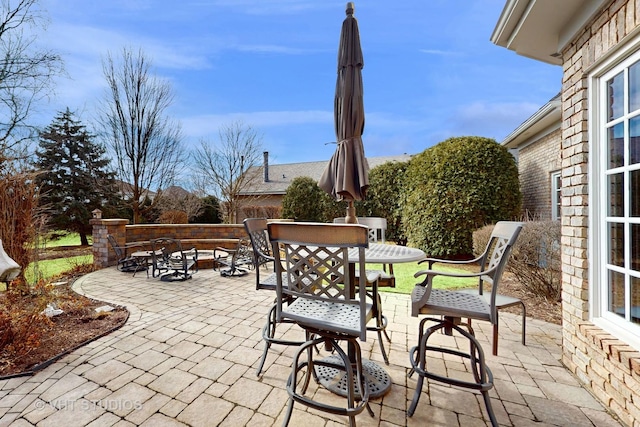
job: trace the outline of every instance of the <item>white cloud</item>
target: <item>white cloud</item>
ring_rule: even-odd
[[[419,51],[422,53],[433,55],[448,56],[454,56],[461,55],[461,53],[456,51],[439,50],[435,49],[420,49]]]
[[[499,140],[503,138],[514,129],[539,109],[540,105],[528,102],[493,103],[478,102],[462,106],[455,111],[455,115],[451,119],[453,130],[460,134],[486,136],[495,138]]]
[[[310,124],[326,124],[333,127],[333,112],[329,111],[312,110],[310,111],[282,111],[260,112],[239,112],[224,114],[217,114],[201,115],[182,118],[181,121],[186,135],[199,137],[216,134],[221,126],[227,125],[234,122],[240,121],[247,125],[260,129],[264,128]]]

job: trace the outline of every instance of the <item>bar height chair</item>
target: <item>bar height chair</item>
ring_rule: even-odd
[[[245,229],[250,239],[253,254],[253,258],[256,280],[256,290],[269,290],[275,293],[277,280],[274,270],[274,258],[272,255],[271,245],[268,238],[267,221],[265,218],[248,218],[243,221]],[[277,324],[276,319],[276,303],[274,303],[267,315],[267,320],[263,328],[262,333],[264,344],[264,350],[256,372],[256,376],[260,376],[262,370],[270,347],[274,344],[278,345],[299,346],[305,342],[285,339],[277,336],[276,331]],[[272,271],[267,270],[267,274],[261,274],[260,270],[266,268]],[[294,299],[288,298],[286,302],[289,303]],[[289,323],[295,323],[290,320]]]
[[[522,228],[522,223],[501,221],[495,225],[485,252],[479,259],[480,271],[476,273],[459,274],[428,269],[417,272],[414,277],[426,276],[423,281],[415,286],[411,294],[412,308],[412,316],[432,315],[441,317],[426,317],[421,320],[419,326],[418,345],[410,349],[410,362],[412,367],[409,377],[415,372],[419,375],[413,399],[408,412],[409,417],[414,414],[421,395],[424,378],[481,392],[490,421],[493,426],[498,426],[490,401],[489,390],[494,387],[492,374],[485,362],[484,352],[471,327],[471,319],[490,321],[494,326],[494,345],[496,345],[498,315],[496,303],[499,283],[513,246]],[[469,367],[475,381],[468,381],[457,378],[452,378],[427,370],[427,352],[433,352],[459,356],[469,362]],[[492,285],[489,295],[483,295],[437,289],[433,289],[433,279],[437,276],[462,277],[478,277]],[[449,347],[440,347],[429,345],[428,340],[434,333],[441,330],[448,336],[456,331],[469,341],[469,354]],[[469,319],[467,324],[462,323],[461,318]],[[427,321],[435,324],[427,328]]]
[[[376,321],[376,325],[367,327],[369,330],[377,333],[379,346],[385,363],[389,364],[388,356],[384,346],[383,335],[390,344],[391,339],[387,332],[388,318],[382,313],[382,302],[377,290],[372,288],[369,294],[371,296],[376,295],[373,308]],[[357,217],[358,224],[363,225],[368,227],[368,237],[369,243],[385,243],[385,231],[387,227],[387,222],[386,218],[378,217]],[[392,264],[383,264],[383,270],[366,270],[368,276],[373,276],[373,280],[367,280],[367,286],[371,289],[374,285],[378,287],[395,287],[395,278]],[[345,217],[338,217],[333,219],[333,224],[345,224]]]
[[[276,265],[276,321],[292,320],[304,329],[308,340],[295,352],[292,370],[287,382],[289,402],[283,425],[288,425],[292,414],[294,402],[300,403],[317,410],[348,416],[350,425],[355,427],[355,416],[366,409],[373,417],[373,413],[368,404],[370,392],[363,374],[361,349],[358,340],[366,341],[367,323],[373,316],[372,305],[367,302],[364,248],[368,247],[368,233],[366,227],[359,225],[322,224],[312,223],[276,223],[268,223],[268,232]],[[346,406],[335,406],[332,402],[320,401],[323,393],[317,393],[312,397],[304,396],[312,376],[318,381],[316,368],[320,370],[327,368],[345,371]],[[314,347],[323,343],[334,351],[337,358],[314,359]],[[358,261],[355,267],[359,273],[357,280],[349,263],[349,248],[358,248]],[[347,341],[347,352],[339,345]],[[294,299],[290,304],[285,304],[289,297]]]

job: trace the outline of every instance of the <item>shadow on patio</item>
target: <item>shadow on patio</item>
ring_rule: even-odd
[[[254,374],[263,350],[261,330],[275,294],[268,291],[256,291],[254,273],[241,277],[224,278],[212,270],[201,270],[186,282],[166,283],[139,273],[135,276],[108,268],[83,277],[74,284],[75,291],[97,299],[126,306],[131,312],[129,320],[122,328],[75,351],[33,376],[0,381],[0,425],[76,426],[93,425],[193,425],[280,425],[287,404],[286,379],[289,374],[293,349],[280,346],[272,347],[260,379]],[[500,425],[615,426],[619,425],[559,362],[561,338],[561,327],[527,318],[527,347],[520,344],[520,318],[516,315],[501,313],[499,356],[490,356],[491,324],[474,323],[477,335],[487,351],[488,363],[495,375],[495,388],[491,391],[493,407]],[[416,383],[416,378],[406,378],[409,367],[408,349],[416,344],[418,319],[410,317],[409,295],[382,293],[384,311],[388,318],[392,342],[388,347],[391,365],[384,365],[374,333],[362,345],[364,356],[376,361],[390,373],[393,383],[389,394],[371,401],[375,419],[364,412],[356,419],[360,426],[415,426],[430,425],[453,426],[487,425],[484,405],[479,394],[437,384],[425,384],[419,406],[411,419],[406,416]],[[321,426],[346,423],[348,418],[317,412],[296,404],[291,425]],[[458,360],[433,360],[444,369],[460,369],[462,365]],[[300,338],[304,335],[294,327],[282,325],[291,337]],[[308,393],[327,393],[312,384]]]

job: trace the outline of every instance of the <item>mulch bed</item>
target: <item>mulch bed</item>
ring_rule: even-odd
[[[47,366],[59,358],[80,347],[121,327],[128,320],[129,313],[126,308],[111,305],[114,309],[108,312],[96,313],[95,309],[110,304],[82,296],[74,292],[71,288],[71,282],[56,287],[55,291],[57,299],[65,302],[59,305],[68,309],[64,313],[50,318],[50,322],[43,323],[43,328],[39,330],[40,334],[39,345],[31,347],[26,354],[16,354],[9,351],[8,346],[0,349],[0,379],[23,375],[29,375]],[[0,306],[7,306],[6,295],[0,293]]]

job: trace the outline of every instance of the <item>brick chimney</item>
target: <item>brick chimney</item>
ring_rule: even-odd
[[[269,152],[264,150],[263,155],[263,178],[264,182],[269,182],[269,166],[268,162]]]

